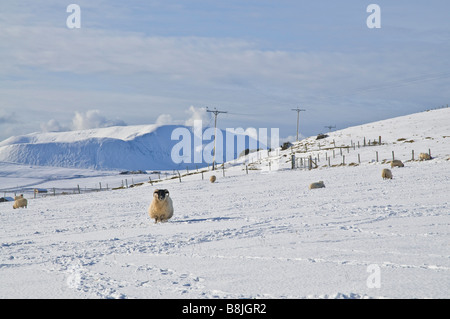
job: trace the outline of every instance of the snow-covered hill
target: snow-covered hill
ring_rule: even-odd
[[[450,220],[450,129],[450,109],[442,109],[358,126],[330,133],[326,139],[309,138],[284,151],[273,151],[266,157],[253,154],[247,157],[249,170],[239,163],[245,159],[226,164],[225,177],[222,170],[189,175],[181,179],[168,179],[153,185],[146,183],[134,188],[58,196],[28,196],[28,209],[14,210],[10,202],[0,204],[0,298],[318,298],[449,298],[450,277],[449,234]],[[6,173],[8,183],[14,185],[14,176],[18,177],[17,185],[62,186],[68,182],[81,185],[89,173],[100,179],[107,177],[94,171],[57,169],[2,163],[0,170],[0,190]],[[155,187],[169,189],[175,208],[174,216],[169,222],[155,225],[146,212]],[[291,169],[291,154],[298,158],[317,158],[318,169]],[[388,166],[393,153],[405,163],[405,167],[392,169],[394,179],[382,180],[380,171]],[[416,160],[419,153],[430,150],[434,159],[427,161],[411,160],[412,149]],[[308,190],[309,183],[324,180],[325,188]],[[362,146],[363,140],[379,141],[381,135],[382,144]],[[213,185],[208,179],[213,173],[218,177]]]
[[[171,152],[175,145],[182,141],[181,137],[175,135],[172,141],[172,133],[178,129],[192,131],[191,127],[172,125],[140,125],[136,126],[120,126],[79,131],[36,133],[12,137],[0,142],[0,161],[31,165],[76,168],[82,168],[102,170],[164,170],[193,168],[206,166],[210,161],[204,160],[195,164],[193,155],[195,150],[194,134],[191,134],[190,149],[191,163],[178,162],[173,160]],[[236,144],[234,152],[235,159],[245,148]],[[226,134],[222,130],[223,140],[223,150],[226,144]],[[212,143],[212,140],[202,141],[204,146]],[[217,163],[223,162],[220,158],[216,158]]]

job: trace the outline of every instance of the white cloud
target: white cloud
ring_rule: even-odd
[[[41,123],[40,126],[42,132],[56,132],[76,130],[81,130],[97,128],[101,128],[113,126],[124,126],[127,124],[121,120],[110,120],[105,117],[101,114],[99,110],[89,110],[85,112],[75,112],[74,117],[69,125],[62,125],[55,119],[51,119],[45,123]]]
[[[172,116],[169,114],[162,114],[157,117],[155,125],[156,124],[159,125],[167,125],[174,124],[174,122]]]
[[[67,127],[65,127],[61,125],[60,124],[57,120],[54,119],[52,119],[47,122],[48,123],[41,123],[40,127],[41,127],[42,132],[56,132],[67,131],[70,129]]]
[[[105,118],[105,117],[101,115],[99,110],[89,110],[84,113],[80,112],[76,112],[71,125],[72,130],[83,130],[87,129],[107,127],[114,126],[125,126],[126,124],[123,120],[109,120]]]
[[[209,117],[208,115],[205,107],[200,107],[190,106],[188,110],[186,112],[189,116],[189,118],[183,123],[187,126],[192,126],[194,125],[194,121],[198,120],[202,120],[202,125],[205,126],[209,124]]]

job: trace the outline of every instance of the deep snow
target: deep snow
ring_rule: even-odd
[[[330,137],[324,140],[307,139],[292,149],[300,151],[308,143],[308,153],[297,153],[297,158],[320,155],[319,169],[290,169],[290,150],[271,154],[271,167],[269,171],[267,159],[256,161],[246,175],[243,164],[228,165],[223,178],[221,170],[214,173],[218,178],[215,184],[208,183],[210,172],[183,177],[181,184],[177,179],[127,189],[72,195],[29,198],[28,209],[12,210],[12,203],[0,203],[0,298],[450,298],[450,211],[449,198],[450,176],[450,108],[378,122],[330,133]],[[170,222],[154,225],[146,211],[155,187],[170,189],[176,212]],[[344,149],[345,163],[357,162],[357,153],[361,159],[361,165],[329,167],[323,157],[332,157],[330,148],[333,138],[337,146],[365,139],[377,139],[380,134],[384,145]],[[17,185],[43,185],[32,176],[50,176],[48,168],[28,167],[30,172],[21,174]],[[392,152],[405,163],[405,167],[392,169],[394,178],[382,181],[381,170],[390,166],[382,160],[392,158]],[[431,161],[410,161],[412,149],[416,155],[429,149],[434,157]],[[54,187],[67,183],[69,176],[89,173],[60,171],[63,180],[51,179]],[[308,190],[308,183],[323,180],[327,188]],[[343,161],[338,147],[330,164],[339,165]],[[2,171],[10,168],[9,178],[14,178],[14,164],[2,163]],[[75,176],[69,181],[80,184],[86,179]],[[375,161],[374,153],[379,151],[379,162]]]

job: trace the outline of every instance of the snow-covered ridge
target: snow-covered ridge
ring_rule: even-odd
[[[192,157],[192,163],[180,163],[173,161],[171,152],[174,146],[182,140],[172,139],[172,132],[178,128],[193,129],[189,127],[174,125],[137,125],[135,126],[119,126],[77,131],[59,132],[37,133],[11,137],[0,143],[0,161],[30,165],[107,170],[164,170],[193,168],[207,166],[207,162],[195,163]],[[236,158],[242,150],[237,146],[235,153]],[[191,143],[191,154],[194,153],[195,144]],[[203,141],[203,145],[210,144],[211,140]],[[222,162],[218,158],[216,162]]]
[[[99,139],[106,138],[116,139],[126,141],[131,140],[137,137],[154,132],[160,126],[156,125],[136,125],[134,126],[117,126],[102,128],[82,130],[61,132],[49,132],[41,133],[37,132],[19,136],[14,136],[0,142],[0,147],[8,145],[29,143],[29,144],[52,143],[67,143],[83,141],[89,139],[95,138]]]

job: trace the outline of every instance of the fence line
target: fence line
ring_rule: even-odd
[[[324,147],[325,145],[318,144],[318,150],[310,149],[305,143],[305,151],[295,151],[291,147],[291,169],[304,169],[311,170],[319,167],[321,159],[327,163],[322,167],[350,166],[359,165],[363,162],[380,162],[379,154],[378,150],[373,153],[373,157],[369,159],[362,158],[360,152],[354,157],[349,156],[351,150],[356,151],[362,147],[378,146],[384,145],[380,135],[378,139],[368,140],[364,137],[362,143],[351,141],[349,145],[336,146],[336,141],[331,142],[332,146]],[[185,173],[181,174],[179,170],[173,170],[172,175],[168,172],[153,172],[149,174],[148,181],[135,183],[132,177],[130,182],[127,178],[121,180],[121,186],[111,187],[107,184],[102,186],[102,182],[98,182],[98,188],[82,188],[78,185],[72,188],[35,188],[25,187],[11,188],[0,190],[0,196],[2,192],[5,199],[10,193],[12,198],[19,194],[33,194],[33,198],[40,197],[96,192],[114,190],[131,188],[143,185],[145,183],[153,184],[168,180],[177,179],[181,182],[184,177],[196,174],[200,174],[203,181],[205,172],[214,172],[208,164],[207,168],[186,169]],[[250,170],[260,170],[273,171],[272,167],[277,166],[284,157],[288,158],[286,154],[280,154],[279,148],[277,150],[270,152],[266,150],[247,154],[243,164],[245,172],[248,176]],[[242,159],[236,159],[228,163],[224,163],[216,166],[216,171],[222,170],[222,174],[225,178],[226,166],[239,166]],[[254,168],[255,163],[262,164],[263,159],[267,163],[265,168]],[[411,150],[411,160],[415,161],[415,155],[414,150]],[[152,175],[158,175],[158,179],[151,179]],[[395,159],[395,154],[393,150],[391,154],[392,159]],[[383,159],[380,163],[386,163],[388,159]],[[427,149],[430,156],[431,156],[431,150]],[[355,161],[349,161],[350,158],[355,159]],[[323,153],[325,153],[325,160],[323,157]],[[300,156],[304,154],[307,156]]]
[[[332,151],[332,156],[325,150],[325,160],[327,164],[323,165],[324,166],[332,167],[348,165],[354,166],[362,163],[360,162],[378,162],[385,163],[390,161],[396,159],[394,151],[391,151],[391,156],[380,161],[379,150],[375,151],[369,159],[362,159],[361,155],[358,151],[356,157],[350,157],[356,161],[349,161],[349,156],[344,154],[349,154],[351,149],[356,150],[356,145],[358,145],[358,149],[364,147],[386,145],[381,142],[381,136],[376,140],[368,140],[364,137],[362,145],[361,146],[358,140],[357,144],[351,141],[351,145],[336,146],[326,149]],[[323,155],[324,149],[319,145],[319,150],[311,150],[303,152],[296,152],[291,155],[291,168],[311,169],[319,167],[320,157],[321,151]],[[411,158],[405,161],[416,161],[414,150],[412,148],[411,153]],[[332,164],[332,159],[336,158],[336,156],[340,156],[338,164],[334,159]],[[431,149],[428,149],[428,153],[431,158]],[[309,154],[306,156],[301,156],[302,153]],[[313,155],[310,154],[315,152],[319,152],[317,154]],[[339,148],[339,153],[334,152]],[[335,145],[334,139],[332,143]],[[347,152],[343,151],[345,148]]]

